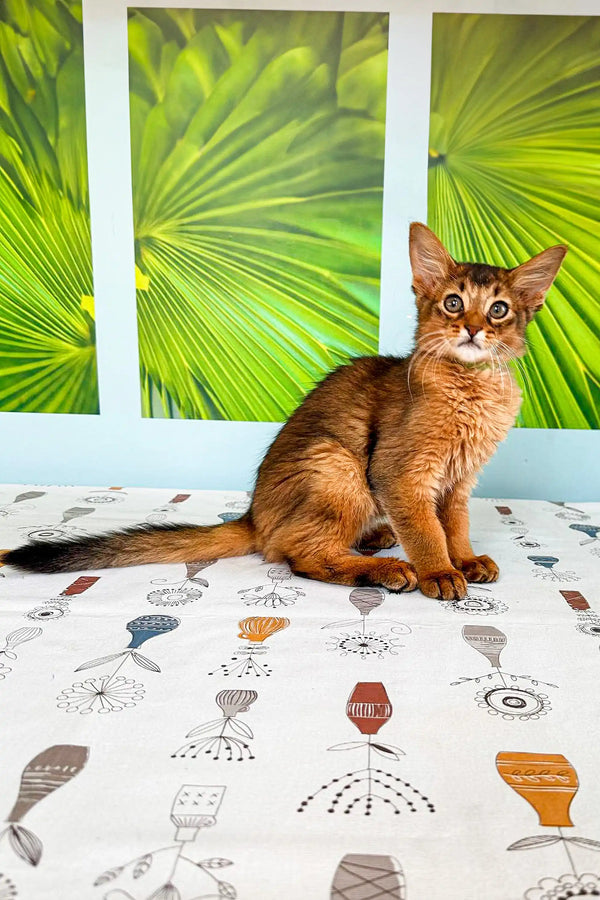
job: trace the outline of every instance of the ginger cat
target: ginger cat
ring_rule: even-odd
[[[35,542],[5,553],[4,562],[28,571],[51,572],[236,556],[260,551],[268,562],[287,562],[296,575],[347,585],[381,585],[396,592],[418,588],[428,597],[450,600],[465,596],[468,582],[490,582],[498,579],[498,566],[488,555],[476,556],[469,541],[468,500],[478,472],[513,425],[521,397],[506,361],[525,354],[525,327],[539,310],[567,252],[566,246],[553,246],[514,269],[456,262],[429,228],[414,222],[410,230],[410,255],[418,316],[415,351],[407,358],[364,357],[337,368],[310,392],[275,438],[259,469],[250,510],[238,520],[215,526],[137,526],[121,532],[54,543]],[[358,554],[355,548],[387,548],[400,541],[410,562]]]

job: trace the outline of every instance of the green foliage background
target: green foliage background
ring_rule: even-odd
[[[132,162],[143,415],[238,420],[281,421],[322,374],[349,356],[377,351],[388,16],[368,13],[166,10],[133,10],[129,23]]]
[[[600,203],[600,17],[450,14],[435,14],[434,18],[429,166],[429,223],[457,259],[512,266],[553,244],[566,243],[571,247],[545,307],[529,327],[530,349],[517,375],[525,392],[520,424],[531,427],[568,428],[600,428],[600,270],[598,262]]]
[[[98,413],[98,400],[96,368],[85,127],[81,3],[70,0],[4,0],[0,5],[0,410],[60,413]]]

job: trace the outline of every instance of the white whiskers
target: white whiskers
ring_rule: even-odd
[[[426,364],[422,374],[421,387],[423,388],[425,374],[432,362],[438,364],[446,345],[446,340],[441,331],[434,334],[430,335],[420,341],[411,359],[407,375],[407,385],[412,402],[414,398],[411,387],[411,374],[418,357],[421,357],[426,360]]]

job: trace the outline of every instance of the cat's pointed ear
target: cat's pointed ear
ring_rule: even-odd
[[[428,292],[435,288],[440,282],[446,279],[455,266],[455,262],[437,236],[425,224],[414,222],[410,224],[409,251],[411,265],[413,276],[413,286],[417,295],[422,292]]]
[[[510,282],[511,288],[527,311],[532,315],[542,307],[547,293],[557,275],[568,248],[563,245],[556,245],[538,254],[526,262],[510,271]]]

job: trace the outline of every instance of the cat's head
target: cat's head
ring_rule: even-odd
[[[479,263],[462,263],[454,260],[433,232],[422,223],[412,223],[410,229],[410,256],[418,315],[417,341],[419,349],[431,356],[448,358],[469,365],[524,355],[525,349],[525,329],[535,313],[542,307],[545,297],[557,274],[568,248],[562,245],[552,246],[515,268],[506,269]]]

